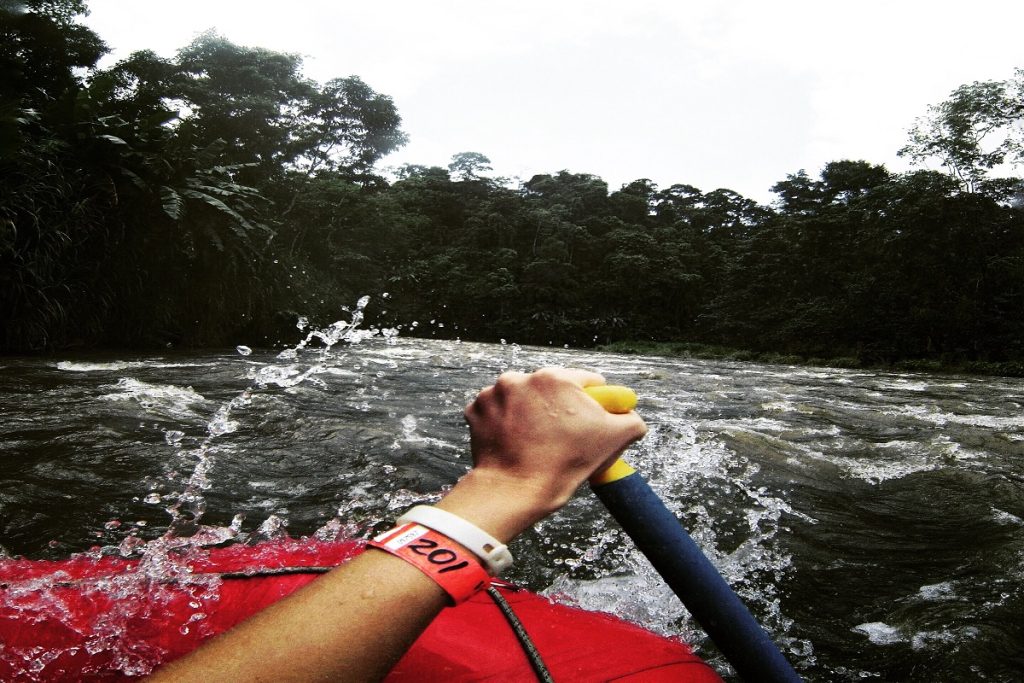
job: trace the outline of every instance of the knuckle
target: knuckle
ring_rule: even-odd
[[[566,370],[560,367],[549,366],[538,369],[531,376],[542,383],[551,383],[568,380]]]
[[[546,367],[535,371],[529,377],[530,382],[538,386],[551,386],[560,382],[566,381],[559,368],[550,367]]]
[[[522,383],[525,376],[523,373],[515,371],[509,371],[501,374],[497,379],[495,383],[494,388],[498,390],[505,390],[518,384]]]
[[[468,421],[479,416],[486,410],[488,405],[494,401],[495,386],[491,385],[480,390],[474,399],[467,404],[463,414]]]

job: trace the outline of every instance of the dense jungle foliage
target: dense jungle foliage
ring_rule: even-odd
[[[297,341],[296,319],[327,325],[364,293],[375,298],[366,314],[374,324],[402,325],[406,334],[583,346],[629,341],[687,342],[685,349],[715,346],[858,363],[933,362],[1019,373],[1024,367],[1024,211],[1021,179],[1005,177],[1023,159],[1024,69],[1009,79],[963,85],[918,121],[902,154],[919,164],[938,163],[944,170],[898,174],[863,160],[837,160],[815,177],[799,170],[772,187],[778,201],[766,207],[724,188],[706,192],[684,183],[661,189],[643,178],[612,191],[600,177],[563,170],[516,182],[492,177],[488,159],[480,153],[457,153],[448,168],[405,165],[390,182],[376,171],[377,162],[406,141],[394,102],[353,75],[321,84],[303,77],[300,57],[237,45],[209,32],[169,59],[141,51],[108,68],[96,67],[107,47],[80,20],[85,0],[0,1],[0,350],[18,352],[80,347],[270,345]]]

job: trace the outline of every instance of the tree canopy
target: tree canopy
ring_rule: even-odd
[[[447,168],[406,164],[388,182],[376,164],[406,141],[394,103],[354,75],[320,83],[303,76],[301,57],[235,44],[214,32],[201,35],[170,59],[142,50],[103,70],[95,65],[106,49],[101,39],[76,21],[86,8],[80,0],[0,2],[0,261],[0,346],[10,352],[74,347],[290,343],[298,316],[327,324],[359,296],[380,294],[380,305],[367,311],[372,323],[401,326],[412,334],[581,346],[618,341],[661,340],[865,363],[923,360],[994,364],[1024,372],[1024,217],[1021,180],[1012,174],[1023,159],[1024,75],[962,86],[915,124],[903,154],[922,167],[937,160],[942,169],[900,174],[864,160],[837,159],[812,173],[800,169],[775,184],[776,203],[764,206],[724,187],[706,191],[682,182],[663,188],[643,177],[616,189],[592,174],[561,170],[516,182],[494,177],[488,156],[471,150],[454,154]]]
[[[917,121],[910,133],[910,141],[899,153],[919,164],[935,159],[969,192],[979,192],[1002,197],[1021,189],[1019,179],[991,176],[992,171],[1008,165],[1012,167],[1024,162],[1024,128],[1021,124],[1024,119],[1024,69],[1017,69],[1014,77],[1005,81],[982,81],[960,86],[944,101],[930,107],[928,115]]]

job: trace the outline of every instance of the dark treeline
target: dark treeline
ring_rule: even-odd
[[[478,153],[457,153],[448,168],[404,166],[390,183],[375,171],[375,163],[405,142],[394,103],[353,76],[319,84],[303,77],[299,57],[235,45],[216,34],[204,34],[169,59],[141,51],[105,70],[95,67],[106,46],[76,19],[86,10],[82,0],[0,1],[0,347],[10,353],[76,347],[253,345],[295,342],[298,316],[326,325],[363,294],[379,295],[367,313],[372,321],[439,336],[583,346],[627,340],[677,341],[862,363],[926,360],[949,364],[994,363],[1007,372],[1024,364],[1024,220],[1020,179],[992,177],[1021,160],[1020,124],[1024,119],[1024,70],[1008,81],[964,85],[917,122],[903,155],[944,168],[898,175],[863,160],[829,162],[816,178],[800,170],[772,187],[779,200],[769,208],[724,189],[705,192],[683,183],[662,189],[643,179],[614,190],[594,175],[562,171],[515,183],[490,177],[489,159]]]

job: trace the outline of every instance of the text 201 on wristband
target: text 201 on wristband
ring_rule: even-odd
[[[368,546],[385,551],[410,563],[440,585],[457,605],[488,585],[490,576],[476,555],[446,536],[419,524],[409,523],[394,528],[374,538]]]

